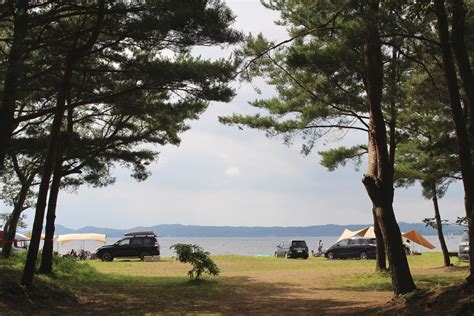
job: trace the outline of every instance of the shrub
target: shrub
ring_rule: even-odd
[[[200,279],[202,274],[205,273],[215,276],[219,274],[220,270],[214,262],[210,257],[210,253],[206,251],[198,245],[192,244],[185,244],[179,243],[171,246],[170,249],[174,249],[177,256],[177,260],[183,263],[190,263],[193,268],[188,272],[188,276],[192,279],[196,280]]]

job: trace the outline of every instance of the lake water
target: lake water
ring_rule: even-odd
[[[170,257],[174,255],[173,251],[169,249],[172,244],[179,243],[185,243],[196,244],[202,247],[213,255],[224,255],[228,254],[249,256],[262,255],[272,256],[276,248],[276,245],[285,240],[297,239],[306,241],[310,250],[316,250],[318,241],[322,240],[324,244],[324,248],[330,247],[338,238],[338,236],[327,236],[323,237],[307,236],[297,236],[293,237],[157,237],[161,246],[161,253],[163,257]],[[56,243],[55,248],[61,255],[73,249],[84,249],[93,252],[103,244],[93,241],[78,241],[69,243],[62,245]],[[437,236],[425,236],[426,239],[437,247],[432,250],[427,249],[419,245],[415,245],[415,250],[421,252],[440,252],[441,250]],[[449,251],[457,252],[461,236],[446,236],[446,241]],[[120,238],[107,238],[107,244],[113,244]]]

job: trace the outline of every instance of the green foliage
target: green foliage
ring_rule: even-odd
[[[235,94],[229,84],[234,75],[235,65],[231,60],[219,59],[214,60],[190,55],[193,48],[200,46],[226,46],[241,41],[241,33],[231,27],[235,17],[227,6],[220,0],[167,0],[157,2],[106,2],[105,15],[92,50],[76,61],[72,71],[72,83],[67,95],[66,113],[59,141],[58,160],[62,159],[63,173],[61,187],[73,191],[85,184],[95,187],[103,187],[116,182],[112,172],[115,167],[129,168],[132,178],[142,182],[150,175],[149,166],[158,159],[160,145],[179,145],[181,133],[189,129],[189,122],[198,118],[206,109],[210,101],[230,101]],[[91,30],[95,29],[98,1],[78,4],[66,2],[51,3],[28,10],[26,35],[18,58],[11,58],[15,26],[12,22],[17,3],[0,6],[3,19],[0,24],[0,32],[3,36],[0,46],[0,84],[4,86],[10,58],[17,61],[23,66],[15,68],[17,90],[13,137],[9,148],[0,147],[0,159],[4,150],[17,156],[18,168],[26,179],[33,171],[42,170],[52,119],[58,100],[58,89],[62,84],[65,64],[91,37]],[[16,203],[22,176],[14,173],[12,158],[8,156],[0,187],[0,199],[12,206]],[[28,199],[20,208],[33,206],[34,191],[29,193]]]
[[[348,161],[352,161],[354,164],[357,171],[362,162],[362,156],[367,153],[367,145],[359,145],[348,148],[349,147],[341,147],[324,151],[317,152],[322,158],[320,164],[325,167],[330,171],[334,171],[336,169],[341,166],[345,166]]]
[[[23,213],[20,217],[17,226],[19,228],[27,228],[26,218],[26,214]],[[11,213],[0,213],[0,219],[3,223],[3,225],[7,225],[6,224],[9,220],[11,216]]]
[[[210,253],[206,251],[198,245],[192,244],[185,244],[179,243],[171,246],[170,249],[174,249],[177,256],[176,260],[177,260],[183,263],[190,263],[193,267],[188,273],[189,278],[196,280],[200,279],[202,274],[205,273],[216,276],[220,273],[219,269],[212,259],[210,257]]]
[[[430,199],[434,196],[442,198],[451,183],[459,178],[459,165],[457,151],[450,121],[450,111],[447,107],[446,94],[442,91],[438,91],[432,80],[425,72],[415,71],[410,77],[405,79],[402,86],[406,97],[406,107],[409,111],[401,112],[398,117],[399,125],[403,127],[404,136],[400,136],[400,142],[397,146],[397,152],[395,170],[395,184],[400,187],[405,187],[413,184],[418,181],[422,186],[424,198]],[[435,65],[431,65],[431,75],[435,77],[437,81],[443,83],[444,79]]]
[[[457,217],[456,221],[454,222],[458,225],[467,227],[468,225],[468,218],[464,216],[465,217]]]
[[[421,221],[424,223],[426,227],[430,227],[436,229],[437,229],[436,224],[435,218],[426,218]],[[446,220],[441,220],[442,225],[443,224],[446,224],[450,221]]]
[[[332,140],[344,137],[349,130],[366,132],[367,123],[365,117],[367,110],[363,81],[362,62],[358,50],[361,44],[356,42],[356,38],[360,38],[363,30],[358,22],[358,7],[351,4],[321,2],[316,4],[311,4],[298,1],[263,1],[265,7],[279,12],[281,17],[280,24],[287,26],[289,33],[289,40],[276,44],[269,41],[262,34],[248,36],[245,43],[237,54],[242,62],[241,80],[251,80],[256,77],[264,77],[275,89],[277,93],[273,98],[255,100],[250,103],[259,113],[251,115],[236,114],[219,118],[221,123],[229,125],[246,126],[251,128],[264,130],[268,137],[281,136],[285,144],[291,144],[297,137],[303,140],[301,150],[307,156],[312,150],[316,141],[329,138]]]

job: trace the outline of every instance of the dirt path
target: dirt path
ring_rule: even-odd
[[[219,282],[225,284],[223,288],[214,289],[212,283],[201,287],[203,291],[211,291],[207,295],[201,292],[198,297],[193,297],[193,291],[187,293],[185,288],[181,289],[179,297],[170,298],[156,292],[164,289],[159,289],[153,284],[134,285],[134,289],[110,289],[113,293],[80,296],[80,304],[76,307],[84,313],[117,313],[192,312],[205,313],[286,315],[295,314],[309,314],[313,315],[334,314],[355,314],[371,312],[391,299],[393,293],[388,289],[379,291],[373,290],[347,288],[341,284],[341,279],[352,276],[353,270],[327,269],[308,269],[304,266],[293,269],[274,269],[270,267],[268,271],[252,268],[246,271],[241,271],[237,268],[232,266],[237,263],[220,261],[223,272],[219,278]],[[175,275],[176,269],[186,271],[174,263],[164,263],[160,268],[160,277]],[[128,271],[128,266],[122,268],[121,272],[130,276],[132,270]],[[143,274],[150,275],[152,271],[146,271],[147,266],[139,275]],[[288,262],[293,265],[306,264],[298,262]],[[154,296],[145,293],[156,293]]]

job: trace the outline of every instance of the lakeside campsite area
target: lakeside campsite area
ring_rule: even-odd
[[[0,267],[0,315],[33,314],[62,314],[72,311],[76,314],[95,314],[192,313],[287,314],[407,314],[462,315],[472,308],[473,294],[466,294],[459,288],[468,274],[468,267],[466,263],[455,261],[453,267],[443,267],[441,253],[423,253],[423,255],[409,257],[409,264],[419,290],[409,295],[394,298],[389,275],[374,272],[374,260],[328,260],[322,257],[311,257],[307,260],[292,260],[253,256],[212,256],[221,271],[220,277],[205,277],[199,281],[192,281],[186,276],[190,266],[179,262],[172,258],[163,258],[158,262],[143,262],[137,259],[102,262],[98,260],[79,261],[57,257],[55,261],[55,274],[51,276],[39,275],[31,291],[26,292],[19,285],[23,258],[16,256]]]

